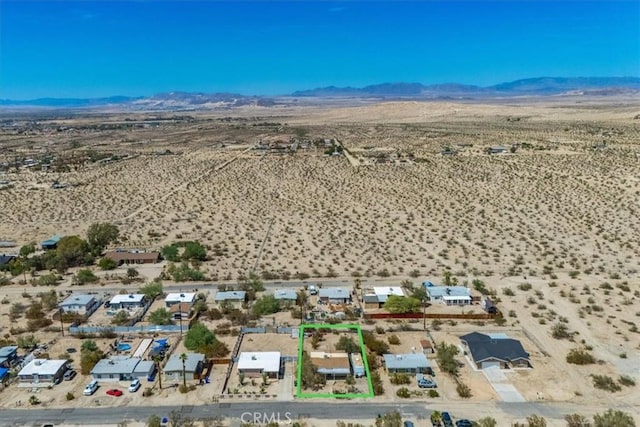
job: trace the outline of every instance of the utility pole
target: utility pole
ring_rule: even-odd
[[[62,337],[64,337],[64,330],[63,315],[63,311],[61,307],[59,310],[59,315],[60,319],[61,329]]]
[[[422,300],[423,310],[423,328],[426,332],[426,300],[424,299]]]

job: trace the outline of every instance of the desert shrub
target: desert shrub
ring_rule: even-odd
[[[396,395],[401,398],[409,398],[411,394],[410,395],[410,391],[405,387],[401,387],[396,391]]]
[[[632,387],[630,386],[635,386],[635,381],[632,377],[625,375],[621,375],[618,380],[619,384],[623,386]]]
[[[594,387],[611,392],[616,392],[622,389],[620,385],[614,381],[611,377],[604,375],[597,375],[593,374],[591,375]]]
[[[394,345],[398,345],[400,344],[400,340],[398,336],[394,334],[389,336],[388,339],[389,344]]]
[[[503,290],[503,294],[507,296],[513,296],[515,295],[514,291],[510,288],[504,288]]]
[[[596,362],[594,356],[590,353],[584,350],[580,349],[573,349],[566,355],[566,361],[571,364],[582,365],[592,364]]]
[[[430,389],[428,392],[428,396],[431,398],[435,398],[439,397],[439,395],[438,391],[434,389]]]
[[[69,401],[74,400],[75,398],[74,394],[70,392],[69,391],[66,395],[66,400]]]
[[[518,289],[522,290],[523,291],[528,291],[532,289],[532,285],[530,283],[526,282],[518,285]]]
[[[395,385],[399,385],[410,384],[411,382],[411,378],[408,374],[402,373],[396,373],[390,376],[390,382]]]
[[[558,339],[566,339],[571,337],[572,336],[567,327],[564,323],[556,323],[552,328],[552,334],[553,338]]]
[[[456,387],[456,390],[459,396],[463,398],[469,398],[473,395],[472,394],[470,387],[462,382],[459,382]]]

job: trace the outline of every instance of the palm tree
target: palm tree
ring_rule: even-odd
[[[162,383],[161,379],[162,375],[161,374],[160,363],[161,363],[163,359],[160,355],[155,355],[152,360],[155,364],[159,385],[160,390],[162,390]]]
[[[186,390],[186,361],[188,358],[187,354],[186,353],[182,353],[179,357],[179,358],[182,362],[183,372],[182,371],[183,377],[183,385]]]

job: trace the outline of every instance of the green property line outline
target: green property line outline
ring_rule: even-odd
[[[362,398],[370,398],[374,397],[372,380],[366,353],[361,325],[355,324],[303,324],[299,326],[299,340],[298,353],[297,372],[296,379],[297,383],[296,388],[296,397],[301,398],[334,398],[339,399]],[[302,393],[302,367],[303,353],[304,333],[305,329],[355,329],[357,333],[361,351],[361,355],[364,365],[369,392],[367,393],[348,393],[344,394],[322,393]]]

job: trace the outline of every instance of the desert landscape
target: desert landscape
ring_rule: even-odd
[[[500,310],[501,321],[427,321],[428,338],[460,348],[458,379],[471,388],[472,396],[461,397],[454,381],[436,365],[439,395],[425,400],[438,405],[501,401],[490,380],[474,366],[460,344],[460,336],[471,332],[504,333],[521,341],[530,356],[532,369],[514,369],[505,376],[526,401],[562,402],[586,409],[606,405],[627,407],[636,418],[639,414],[640,340],[638,333],[640,289],[640,104],[633,98],[550,97],[539,99],[474,102],[393,102],[313,106],[239,107],[231,110],[180,112],[40,111],[36,113],[6,112],[0,116],[0,241],[7,243],[0,254],[18,255],[19,247],[54,236],[85,235],[91,223],[108,222],[118,226],[121,237],[108,249],[157,251],[177,241],[198,241],[207,248],[207,259],[196,263],[204,278],[184,287],[233,286],[251,275],[271,284],[340,282],[349,287],[402,283],[405,288],[447,278],[470,288],[481,282]],[[33,282],[35,272],[13,275],[6,270],[0,290],[2,331],[7,342],[25,333],[34,317],[28,310],[38,300],[46,317],[54,319],[57,304],[67,290],[81,291],[70,274],[62,275],[56,288]],[[427,335],[420,320],[362,320],[362,327],[384,341],[396,333],[401,343],[390,346],[393,353],[411,353]],[[227,367],[214,366],[214,382],[177,398],[178,403],[209,402],[228,389],[257,393],[260,383],[244,385],[234,370],[226,390],[218,379]],[[288,356],[296,354],[297,341],[286,335],[273,337],[256,335],[242,340],[242,351],[272,350],[274,345]],[[203,316],[200,320],[230,349],[234,347],[241,323]],[[133,287],[107,275],[127,275],[126,265],[108,273],[96,270],[95,285],[112,294],[128,292]],[[167,286],[180,284],[166,275],[169,262],[138,267],[138,284],[155,279]],[[268,395],[290,395],[294,363],[287,362],[287,376],[263,385]],[[293,311],[252,320],[251,326],[291,326],[300,323]],[[374,399],[381,402],[401,402],[397,389],[380,367],[385,394]],[[428,306],[429,313],[483,313],[479,304],[467,307]],[[614,391],[594,387],[594,375],[607,376],[625,385]],[[51,343],[50,355],[64,354],[76,338],[62,337]],[[58,322],[42,326],[35,336],[42,342],[59,333]],[[1,404],[12,408],[29,398],[27,393],[0,396]],[[48,406],[80,405],[56,394],[47,399]],[[172,392],[159,390],[151,400],[160,404],[174,398]],[[206,309],[223,307],[213,300],[215,292],[205,287]],[[593,357],[586,363],[567,360],[573,351]],[[86,379],[62,385],[79,394]],[[114,406],[135,405],[140,396],[119,400]],[[91,319],[110,321],[103,308]],[[94,405],[111,405],[112,399],[102,396]],[[499,413],[497,419],[512,423],[517,418]],[[315,297],[310,297],[310,307],[322,308]],[[333,336],[321,350],[333,350]],[[150,311],[164,307],[161,297]],[[251,303],[236,304],[249,313]],[[185,350],[178,339],[176,352]],[[105,349],[108,340],[97,341]]]

